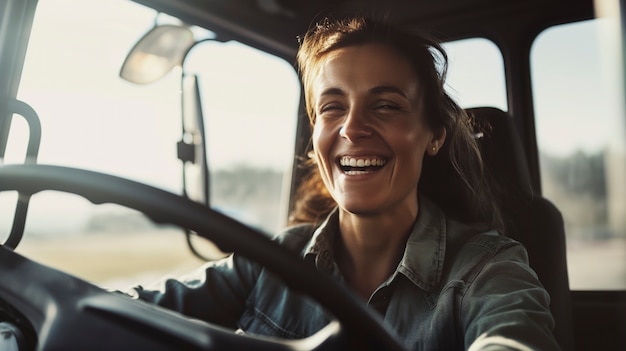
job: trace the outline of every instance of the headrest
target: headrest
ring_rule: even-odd
[[[489,107],[479,107],[466,110],[474,122],[484,164],[501,190],[513,196],[524,195],[529,199],[532,195],[532,188],[525,155],[520,138],[513,125],[513,119],[509,114],[497,108]]]

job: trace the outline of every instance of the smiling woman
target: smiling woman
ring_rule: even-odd
[[[495,348],[561,350],[626,350],[626,166],[626,123],[624,103],[624,0],[432,1],[378,0],[0,0],[0,189],[0,239],[10,238],[0,249],[0,327],[8,320],[25,338],[15,338],[19,350],[80,349],[220,350],[225,349],[381,350],[430,349],[486,350]],[[173,68],[157,82],[141,85],[120,79],[122,65],[140,37],[168,38],[162,28],[174,28],[186,38]],[[386,22],[321,20],[322,13],[344,14],[352,8]],[[193,257],[194,244],[205,243],[204,236],[222,243],[223,252],[210,245],[210,262]],[[158,61],[167,54],[150,50],[173,45],[143,45],[142,54]],[[127,290],[130,284],[143,302],[105,289]],[[31,144],[42,139],[36,166]],[[34,189],[57,189],[56,181],[68,188],[29,194]],[[162,224],[170,220],[196,234]],[[497,208],[502,210],[505,226],[500,226]],[[18,333],[1,327],[4,336]],[[205,201],[224,214],[208,210]],[[316,298],[323,308],[300,293]]]
[[[300,194],[305,196],[296,207],[294,219],[301,222],[280,233],[275,239],[317,269],[330,275],[381,316],[408,349],[486,350],[496,346],[503,348],[557,350],[558,346],[552,334],[554,323],[549,307],[549,296],[528,264],[527,252],[522,245],[498,232],[500,217],[486,179],[467,113],[456,104],[445,91],[445,53],[435,42],[408,34],[384,23],[358,17],[326,21],[312,28],[304,38],[297,56],[312,130],[313,183],[305,183]],[[326,310],[290,288],[263,267],[236,252],[223,259],[212,262],[190,276],[168,279],[157,286],[135,288],[129,293],[138,298],[185,314],[191,317],[240,329],[246,333],[293,339],[308,337],[322,330],[331,320]],[[460,219],[446,196],[466,205],[465,217]],[[443,57],[444,67],[437,67],[435,53]],[[321,217],[307,217],[311,212]]]
[[[313,133],[313,147],[316,161],[320,166],[322,179],[337,203],[351,212],[362,214],[382,210],[381,206],[400,209],[402,202],[406,202],[409,223],[394,221],[399,225],[410,226],[417,211],[415,199],[421,170],[422,158],[427,151],[433,157],[445,140],[445,129],[431,130],[422,114],[422,105],[417,78],[403,57],[381,45],[369,45],[345,47],[332,53],[319,69],[311,102],[315,110],[315,119]],[[364,168],[367,161],[371,166],[372,160],[376,166]],[[363,76],[364,71],[370,72]]]

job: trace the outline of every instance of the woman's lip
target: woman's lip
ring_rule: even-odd
[[[337,168],[340,173],[347,176],[363,176],[372,175],[378,173],[387,165],[388,161],[387,159],[378,157],[371,157],[349,158],[344,157],[337,160],[336,165]]]
[[[374,174],[378,173],[381,169],[379,168],[380,169],[372,170],[347,170],[349,171],[342,170],[342,174],[346,175],[347,176],[362,176]]]

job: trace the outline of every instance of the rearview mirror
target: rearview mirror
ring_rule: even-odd
[[[138,84],[148,84],[156,81],[163,77],[173,68],[177,66],[182,66],[185,57],[189,49],[196,43],[194,37],[193,33],[187,26],[171,25],[160,25],[154,27],[140,38],[126,57],[120,71],[120,76],[126,80]]]

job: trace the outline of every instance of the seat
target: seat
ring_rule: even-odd
[[[535,271],[551,298],[550,308],[555,320],[554,335],[563,350],[574,350],[571,295],[567,270],[564,223],[560,211],[547,199],[533,192],[527,167],[527,163],[520,138],[513,125],[512,117],[500,109],[488,107],[466,109],[483,134],[478,140],[486,168],[491,173],[499,196],[505,223],[505,234],[522,243],[528,250],[530,265]]]

